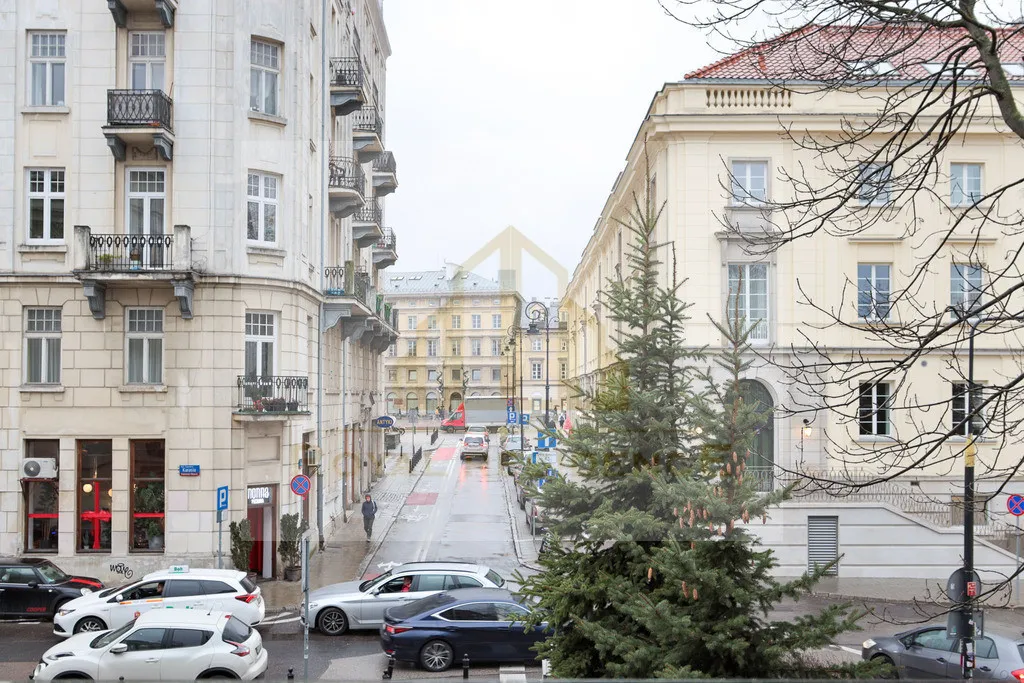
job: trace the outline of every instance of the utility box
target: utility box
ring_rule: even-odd
[[[389,450],[396,449],[399,447],[399,443],[400,435],[397,433],[385,433],[385,448]]]

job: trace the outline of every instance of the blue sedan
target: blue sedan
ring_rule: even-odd
[[[538,657],[532,649],[535,644],[545,639],[546,624],[527,628],[524,623],[531,613],[521,600],[507,590],[491,588],[472,588],[446,591],[386,610],[381,631],[381,642],[384,652],[399,661],[416,663],[428,671],[437,672],[446,670],[467,655],[474,665],[479,662],[516,662],[535,661]]]

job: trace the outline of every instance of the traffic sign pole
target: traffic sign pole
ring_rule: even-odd
[[[1019,606],[1021,599],[1020,570],[1021,563],[1020,538],[1021,530],[1020,519],[1024,512],[1024,496],[1017,494],[1011,494],[1007,500],[1007,510],[1016,518],[1015,552],[1017,568],[1017,572],[1015,578],[1015,588],[1016,602]]]
[[[217,488],[216,497],[216,506],[218,530],[218,559],[217,563],[218,569],[223,568],[223,520],[224,514],[228,507],[229,486],[223,486]]]

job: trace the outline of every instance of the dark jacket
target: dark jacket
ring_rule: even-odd
[[[361,508],[362,515],[364,518],[371,517],[375,517],[378,508],[376,502],[372,501],[363,501]]]

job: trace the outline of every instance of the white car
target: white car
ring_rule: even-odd
[[[242,571],[210,569],[190,569],[186,566],[177,566],[170,569],[151,573],[134,583],[85,595],[62,604],[54,616],[54,634],[64,638],[87,630],[93,632],[119,628],[153,609],[166,608],[229,612],[250,626],[259,624],[265,616],[265,604],[260,590]]]
[[[266,672],[268,656],[259,633],[234,616],[221,612],[153,610],[117,629],[100,633],[80,633],[46,651],[34,671],[32,681],[44,683],[56,679],[71,679],[103,681],[186,681],[209,678],[252,680]]]

